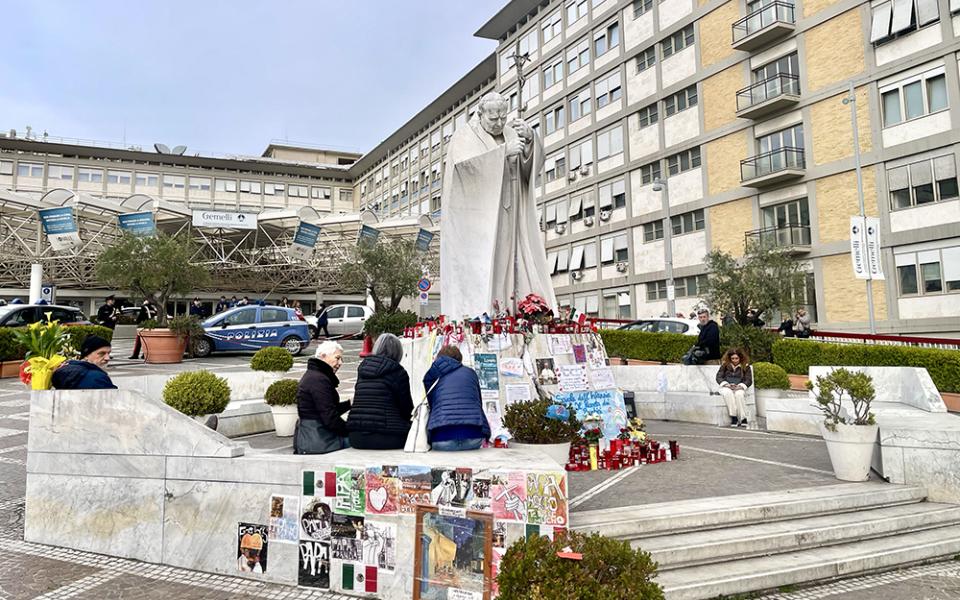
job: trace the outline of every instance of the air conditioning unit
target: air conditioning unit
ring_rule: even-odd
[[[571,170],[568,174],[568,181],[572,181],[576,180],[577,176],[577,175],[576,171]]]
[[[581,271],[570,271],[570,276],[573,280],[578,281],[582,279],[583,275]]]
[[[588,176],[590,173],[590,165],[584,165],[580,167],[580,174],[583,176]]]
[[[594,225],[594,217],[592,216],[586,216],[588,217],[584,217],[583,221],[585,226],[590,227]]]
[[[628,268],[628,264],[625,262],[617,262],[615,267],[617,271],[621,273],[625,273],[626,272]]]
[[[611,217],[611,211],[607,210],[601,210],[599,214],[599,217],[600,221],[604,222],[608,221]]]
[[[566,225],[562,223],[556,225],[555,230],[556,233],[561,235],[565,233]]]

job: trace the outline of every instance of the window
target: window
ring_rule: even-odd
[[[589,166],[593,161],[592,140],[588,138],[584,141],[575,145],[570,147],[570,156],[569,163],[570,171],[573,172],[578,169]]]
[[[798,56],[797,51],[766,64],[761,67],[754,69],[752,74],[753,82],[759,82],[766,81],[781,74],[794,75],[799,75]]]
[[[169,189],[181,189],[181,190],[185,188],[185,177],[181,176],[164,174],[163,177],[163,187]]]
[[[310,197],[310,191],[308,186],[292,184],[288,186],[288,196],[291,197],[306,198]]]
[[[664,99],[664,108],[665,116],[669,117],[679,112],[698,104],[698,97],[696,84],[693,85],[670,96]]]
[[[232,180],[216,178],[215,183],[215,191],[219,192],[230,193],[237,193],[237,180]]]
[[[74,167],[65,165],[48,165],[48,180],[62,180],[69,181],[73,179],[74,175]],[[8,163],[10,164],[12,169],[12,163]],[[128,184],[129,182],[129,176],[128,178]]]
[[[775,241],[778,246],[785,246],[795,244],[809,245],[811,243],[809,230],[810,220],[808,202],[806,198],[801,199],[761,208],[761,219],[763,230],[773,230],[765,235],[761,232],[761,241]]]
[[[619,46],[619,25],[616,21],[594,34],[594,56],[598,57],[605,54],[608,51]]]
[[[897,210],[928,203],[959,198],[955,158],[950,154],[886,170],[890,192],[892,209]]]
[[[331,199],[332,191],[330,187],[322,186],[313,186],[311,189],[311,197],[315,199],[326,200]]]
[[[448,142],[452,136],[454,129],[453,121],[449,121],[443,125],[441,135],[444,143]]]
[[[773,152],[785,148],[804,148],[803,124],[802,123],[766,135],[757,139],[757,144],[758,152],[762,154]],[[771,157],[772,165],[774,169],[783,167],[775,163],[783,159],[775,157]]]
[[[929,24],[939,20],[939,12],[937,0],[892,0],[872,6],[872,17],[870,41],[878,45],[909,33]]]
[[[541,27],[543,38],[543,43],[545,44],[552,39],[560,35],[561,31],[561,11],[559,9],[543,20]]]
[[[545,225],[547,229],[552,229],[556,226],[557,220],[557,203],[547,204],[545,210]]]
[[[631,319],[631,304],[630,293],[627,291],[605,291],[603,298],[603,309],[605,317],[627,320]]]
[[[246,308],[231,314],[224,318],[223,324],[228,325],[247,325],[256,323],[256,318],[257,308]]]
[[[159,187],[159,177],[157,174],[149,173],[145,173],[137,172],[135,178],[135,182],[136,186],[140,186]]]
[[[599,187],[599,208],[602,210],[616,208],[622,208],[626,206],[625,193],[625,183],[623,179],[618,180],[607,183]]]
[[[696,168],[700,167],[701,163],[700,148],[696,147],[667,157],[668,174],[671,176]]]
[[[269,195],[283,195],[285,187],[284,184],[274,183],[264,183],[264,194]]]
[[[656,161],[640,167],[642,184],[651,184],[656,180],[661,178],[661,166],[660,161]]]
[[[568,266],[571,271],[596,267],[597,263],[596,245],[593,241],[587,243],[571,247],[571,253]]]
[[[658,106],[656,102],[639,110],[637,114],[638,116],[638,125],[640,129],[657,123],[658,119]]]
[[[690,212],[671,216],[671,227],[673,235],[681,235],[703,230],[705,226],[704,210],[701,209]]]
[[[271,308],[261,308],[261,322],[264,323],[281,322],[292,321],[286,310]]]
[[[439,182],[441,178],[441,167],[439,162],[431,164],[431,179],[435,187]]]
[[[13,172],[13,161],[0,161],[0,175],[12,176]]]
[[[640,53],[636,58],[636,69],[637,73],[641,72],[653,67],[656,63],[656,53],[654,47],[650,47]]]
[[[587,0],[575,0],[567,5],[567,24],[570,25],[586,15],[588,10]]]
[[[569,99],[568,103],[571,123],[584,116],[588,115],[591,111],[592,106],[590,89],[589,86],[580,90]]]
[[[78,181],[82,182],[97,183],[102,183],[103,179],[103,170],[99,169],[83,168],[82,167],[78,169]]]
[[[18,177],[28,177],[43,178],[43,164],[19,162],[17,168]]]
[[[597,137],[597,156],[598,160],[602,160],[611,156],[614,156],[623,152],[622,126],[617,126],[609,130],[600,133]]]
[[[590,58],[590,48],[589,39],[585,38],[566,50],[567,74],[569,75],[579,70],[580,68],[589,66]]]
[[[545,131],[547,135],[553,133],[565,126],[565,116],[564,105],[560,104],[548,111],[545,116]]]
[[[131,173],[124,171],[116,171],[110,170],[107,174],[107,178],[108,184],[130,185],[131,181]]]
[[[947,292],[960,292],[960,246],[922,251],[895,255],[895,259],[901,296],[936,294]]]
[[[682,50],[687,47],[692,46],[694,42],[694,28],[692,23],[686,27],[676,32],[661,42],[661,52],[664,59]]]
[[[431,132],[430,139],[431,150],[436,153],[439,149],[441,141],[441,131],[438,129]]]
[[[598,109],[603,107],[617,100],[621,97],[621,81],[619,69],[617,70],[597,82],[596,87],[596,100]]]
[[[883,112],[883,126],[888,127],[946,109],[948,105],[944,69],[940,67],[929,72],[881,89],[881,101]]]
[[[601,264],[607,264],[614,262],[625,262],[629,260],[627,234],[623,233],[616,236],[607,238],[601,240]]]
[[[643,224],[643,234],[645,243],[663,239],[664,235],[663,220],[658,220],[653,222]]]
[[[253,181],[249,181],[241,180],[239,189],[241,193],[252,194],[258,195],[261,194],[262,186],[261,182]]]
[[[341,203],[350,204],[352,207],[353,201],[353,190],[347,189],[340,189],[339,192],[339,198]]]
[[[571,196],[570,201],[570,208],[569,212],[570,220],[573,221],[586,217],[591,217],[595,215],[595,199],[592,191],[587,191]]]
[[[209,191],[211,188],[211,182],[209,178],[193,177],[192,175],[190,178],[189,187],[191,190],[202,191]]]
[[[707,274],[693,276],[674,278],[675,292],[675,296],[680,298],[693,297],[697,297],[706,290],[707,284]]]
[[[645,283],[647,301],[663,300],[667,299],[667,291],[666,280],[655,281]]]
[[[635,19],[648,12],[652,9],[652,0],[633,0],[633,15]]]
[[[543,68],[544,90],[563,80],[563,60],[560,59]]]
[[[548,183],[561,178],[565,175],[565,158],[561,152],[545,159],[544,170],[546,181]]]

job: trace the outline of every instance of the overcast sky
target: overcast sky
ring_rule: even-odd
[[[505,4],[507,0],[167,0],[161,1],[77,0],[3,1],[4,23],[0,49],[0,132],[32,125],[34,132],[55,136],[143,144],[188,145],[188,152],[260,154],[271,140],[281,139],[361,152],[369,151],[492,52],[496,42],[473,37],[473,33]]]

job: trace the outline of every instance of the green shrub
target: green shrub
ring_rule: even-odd
[[[720,328],[720,335],[721,351],[734,347],[745,349],[751,362],[769,362],[773,361],[772,345],[781,338],[777,332],[748,325],[744,326],[736,323],[731,323]]]
[[[293,379],[281,379],[271,384],[267,389],[265,395],[265,400],[268,405],[273,406],[284,406],[297,404],[297,400],[296,396],[299,382]]]
[[[837,424],[858,425],[875,425],[875,418],[869,407],[875,398],[875,390],[871,376],[861,372],[852,372],[839,367],[826,375],[817,377],[817,393],[816,400],[825,417],[825,427],[834,432]],[[853,407],[853,414],[849,415],[843,405],[844,395]],[[807,387],[811,391],[814,387],[808,380]]]
[[[528,401],[519,401],[508,405],[504,411],[503,424],[510,432],[511,436],[519,443],[540,444],[549,444],[571,442],[578,438],[582,425],[571,408],[566,421],[546,417],[548,407],[555,403],[549,400],[542,398]]]
[[[287,372],[293,367],[293,357],[286,349],[279,347],[266,347],[257,351],[252,358],[250,362],[250,368],[256,371],[279,372]]]
[[[198,318],[194,316],[186,315],[181,315],[168,320],[167,327],[174,333],[181,337],[187,339],[187,349],[190,355],[193,355],[196,342],[204,336],[205,331]]]
[[[631,549],[628,542],[607,538],[595,533],[588,536],[575,531],[558,533],[554,542],[543,536],[532,536],[515,542],[503,557],[497,579],[500,600],[535,600],[603,599],[662,600],[664,596],[660,585],[651,580],[656,576],[657,565],[645,551]],[[561,559],[557,554],[569,546],[571,550],[582,554],[582,560]]]
[[[208,371],[202,370],[182,373],[168,380],[163,391],[163,397],[166,404],[189,416],[194,416],[221,413],[230,401],[230,389],[225,379],[219,377]]]
[[[664,333],[656,333],[622,330],[599,330],[609,357],[619,357],[640,360],[657,361],[663,363],[680,363],[682,357],[696,342],[696,337],[682,334]]]
[[[373,314],[365,323],[363,332],[368,335],[375,339],[380,333],[392,333],[396,335],[402,335],[404,328],[413,326],[417,323],[419,319],[417,315],[410,311],[398,311],[393,313],[382,311],[378,311]]]
[[[960,393],[960,350],[947,350],[901,346],[894,346],[859,344],[838,344],[796,339],[784,339],[776,342],[773,347],[774,362],[784,368],[789,373],[808,375],[809,366],[897,366],[925,368],[940,392]]]
[[[25,357],[25,349],[16,342],[14,328],[5,327],[0,329],[0,361],[22,361]]]
[[[753,373],[753,382],[756,389],[780,389],[785,390],[791,387],[787,372],[783,368],[778,365],[767,362],[758,362],[752,363]]]
[[[83,342],[88,335],[96,335],[112,342],[113,330],[99,325],[69,325],[64,327],[68,337],[68,347],[65,349],[69,358],[76,357]],[[0,328],[0,360],[5,361],[23,360],[27,350],[15,340],[16,330],[21,330],[26,328]]]

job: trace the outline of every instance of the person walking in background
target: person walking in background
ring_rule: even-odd
[[[215,313],[219,313],[227,310],[230,306],[225,297],[222,295],[215,308]]]
[[[143,301],[137,316],[136,321],[138,328],[143,325],[146,321],[156,319],[158,311],[156,307],[148,297]],[[142,340],[138,330],[135,338],[135,342],[132,354],[129,359],[138,360],[140,353]]]
[[[89,335],[84,340],[80,349],[79,360],[70,360],[64,363],[54,371],[52,378],[52,386],[57,389],[117,389],[104,369],[110,361],[111,343],[104,338],[94,335]]]
[[[720,334],[719,327],[716,322],[710,319],[710,313],[708,309],[702,308],[697,312],[699,333],[697,343],[683,356],[683,365],[707,364],[720,358]]]
[[[328,329],[328,318],[326,304],[321,303],[316,313],[317,322],[315,334],[315,339],[319,339],[321,330],[322,330],[325,337],[330,337]]]
[[[749,366],[749,361],[746,353],[737,348],[729,348],[721,359],[721,365],[716,376],[716,381],[720,385],[719,392],[727,407],[731,422],[731,427],[739,426],[746,427],[747,423],[747,413],[744,400],[746,391],[752,384],[752,373]]]
[[[810,323],[811,319],[804,308],[797,308],[793,326],[796,337],[801,338],[810,338]]]
[[[337,389],[339,382],[336,373],[342,364],[343,349],[337,342],[325,341],[318,345],[314,358],[307,360],[307,369],[299,383],[297,393],[297,401],[299,420],[294,437],[294,454],[323,454],[349,447],[348,428],[341,415],[350,410],[350,401],[341,402]]]
[[[482,407],[478,376],[474,370],[462,364],[462,354],[457,347],[448,345],[441,348],[436,358],[423,379],[424,389],[428,391],[430,411],[427,427],[429,437],[433,450],[444,451],[474,450],[480,448],[484,440],[488,439],[491,433],[490,427]]]
[[[302,311],[301,304],[299,300],[294,300],[292,306],[295,313],[296,318],[300,320],[305,320],[304,315]]]
[[[408,374],[400,363],[403,356],[402,344],[397,336],[390,333],[382,333],[377,338],[371,355],[367,356],[359,366],[354,397],[347,423],[351,447],[362,449],[400,449],[404,447],[411,423],[413,405]]]
[[[97,318],[99,324],[112,330],[114,330],[120,315],[120,311],[115,305],[115,297],[111,295],[106,297],[105,304],[98,309]]]

